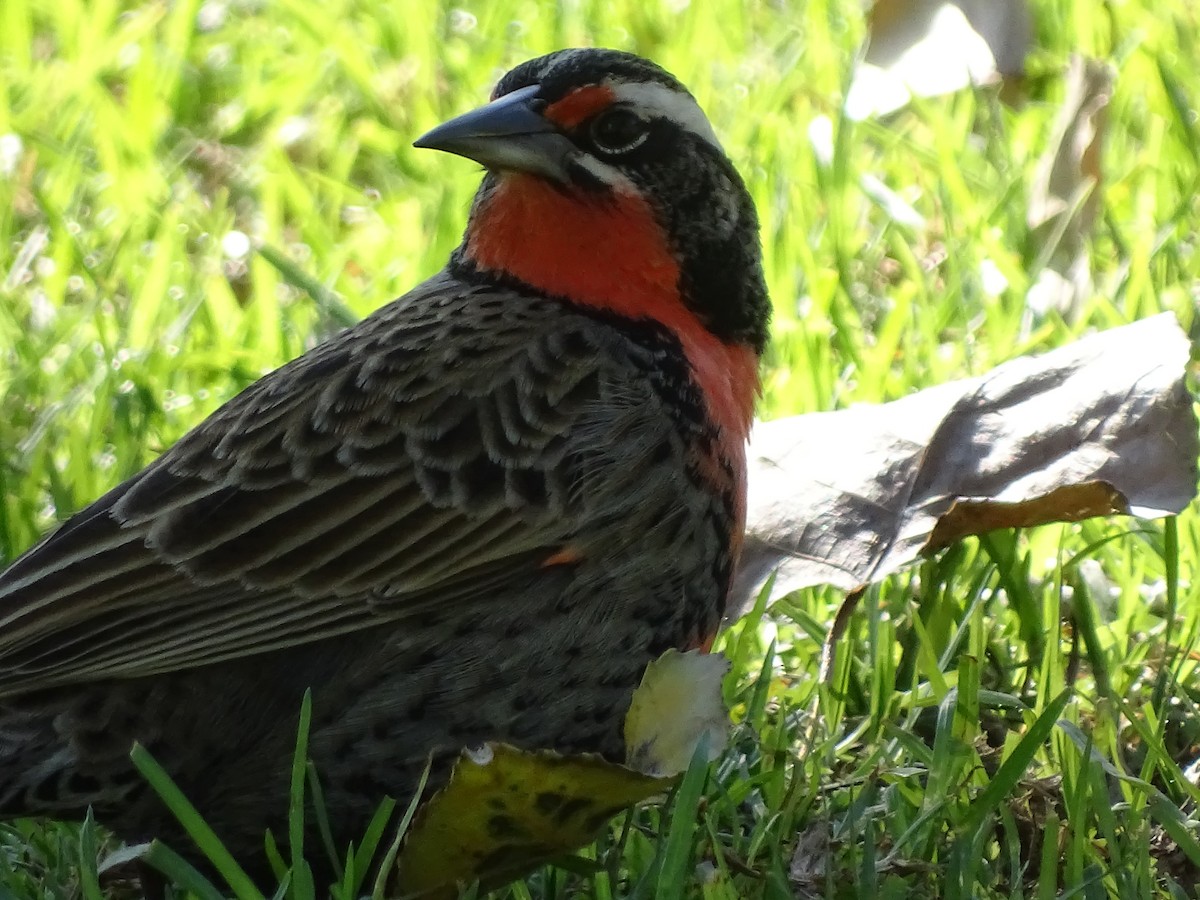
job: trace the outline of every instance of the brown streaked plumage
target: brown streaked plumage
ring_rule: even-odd
[[[128,840],[164,837],[188,855],[188,842],[127,760],[134,739],[151,749],[242,862],[264,879],[263,830],[284,838],[290,761],[301,696],[313,689],[312,748],[338,842],[357,839],[382,795],[406,801],[429,753],[439,774],[461,748],[490,740],[620,756],[622,716],[646,663],[668,648],[706,645],[719,624],[743,528],[747,437],[769,307],[762,281],[753,204],[698,107],[676,80],[645,60],[612,51],[576,50],[532,60],[504,77],[493,104],[434,130],[421,143],[478,159],[488,168],[461,245],[444,271],[359,324],[257,382],[204,421],[141,473],[98,500],[0,574],[0,815],[81,816],[86,808]]]

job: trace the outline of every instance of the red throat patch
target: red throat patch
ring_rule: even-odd
[[[735,556],[740,543],[745,514],[745,445],[759,388],[757,353],[745,344],[727,344],[711,333],[685,304],[679,292],[680,267],[652,210],[641,196],[618,188],[601,200],[563,191],[537,177],[521,173],[502,173],[494,192],[477,212],[466,234],[465,250],[472,261],[482,269],[506,273],[549,294],[567,297],[573,302],[634,319],[653,319],[669,329],[679,340],[707,404],[710,417],[719,428],[719,452],[734,467],[732,491],[738,505],[733,532]],[[711,471],[718,484],[728,481],[729,475]]]

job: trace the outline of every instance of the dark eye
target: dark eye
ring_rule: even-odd
[[[590,128],[590,136],[597,149],[607,154],[618,154],[628,152],[641,145],[649,135],[649,125],[633,112],[625,108],[615,107],[601,114],[592,121]]]

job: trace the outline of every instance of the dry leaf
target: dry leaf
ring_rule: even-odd
[[[778,593],[825,583],[848,590],[881,578],[950,541],[998,527],[1025,526],[1119,512],[1150,517],[1180,512],[1196,494],[1197,425],[1184,379],[1190,344],[1172,315],[1165,314],[1095,335],[1041,356],[1015,359],[984,376],[938,386],[888,404],[800,416],[757,425],[752,442],[747,540],[731,606],[734,612],[748,608],[762,581],[779,565]]]
[[[1066,76],[1066,94],[1054,127],[1054,139],[1036,166],[1027,215],[1043,265],[1025,300],[1028,309],[1037,317],[1054,310],[1069,318],[1074,317],[1093,290],[1088,243],[1098,213],[1102,180],[1101,152],[1107,125],[1107,108],[1112,90],[1113,72],[1107,63],[1074,55]]]
[[[824,889],[828,880],[831,858],[830,823],[818,816],[797,834],[788,876],[798,897],[805,898],[826,896]]]
[[[722,680],[730,665],[722,655],[670,650],[648,667],[633,697],[625,725],[629,766],[621,766],[592,755],[568,757],[549,751],[524,751],[505,744],[493,744],[462,754],[446,784],[421,807],[407,835],[396,866],[393,897],[435,900],[458,897],[457,885],[477,881],[493,887],[516,878],[540,864],[590,843],[615,813],[667,790],[687,767],[702,739],[707,736],[712,759],[726,744],[729,718],[722,700]]]
[[[887,114],[906,105],[913,96],[937,96],[1021,73],[1030,39],[1030,22],[1025,0],[879,0],[873,5],[868,22],[868,45],[863,59],[857,67],[845,103],[846,114],[854,119]]]

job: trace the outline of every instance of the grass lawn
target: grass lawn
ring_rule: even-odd
[[[56,523],[135,471],[241,387],[438,270],[458,239],[479,173],[462,159],[410,149],[412,139],[439,121],[478,104],[509,65],[560,46],[595,43],[635,50],[668,67],[695,91],[757,198],[776,317],[761,414],[766,417],[889,399],[1166,309],[1192,330],[1200,278],[1195,228],[1200,214],[1200,13],[1190,0],[1034,1],[1035,46],[1017,105],[1003,105],[991,89],[926,101],[884,122],[842,123],[838,112],[865,26],[857,0],[603,0],[470,0],[454,6],[425,0],[0,0],[0,560],[10,559]],[[1200,752],[1200,611],[1194,586],[1200,523],[1193,511],[1169,522],[1098,521],[974,539],[870,590],[848,629],[832,685],[817,682],[818,649],[842,596],[831,590],[804,590],[728,631],[719,644],[734,660],[735,737],[702,788],[631,815],[568,869],[546,868],[496,898],[1075,897],[1195,897],[1200,878],[1196,788],[1182,772]],[[1117,72],[1102,163],[1106,183],[1092,247],[1096,293],[1075,321],[1029,318],[1023,302],[1043,249],[1025,222],[1034,163],[1050,142],[1067,60],[1074,51],[1110,61]],[[90,825],[0,824],[0,898],[95,898],[94,865],[107,839]],[[925,218],[921,227],[899,223],[861,187],[864,174],[879,179]],[[820,116],[834,120],[833,162],[821,165],[808,136]],[[252,249],[259,240],[292,263],[281,267]]]

